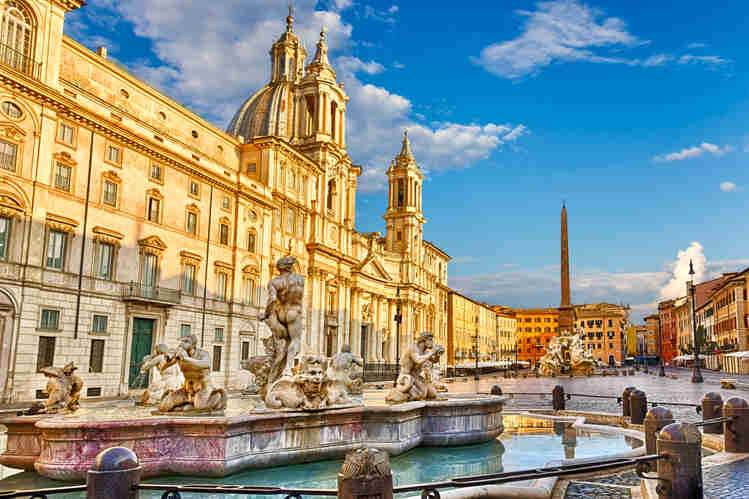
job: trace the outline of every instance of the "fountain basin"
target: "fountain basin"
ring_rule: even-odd
[[[216,417],[147,416],[124,408],[121,415],[100,419],[73,416],[17,417],[0,420],[7,428],[7,450],[0,458],[1,465],[35,471],[48,478],[65,481],[82,481],[100,450],[114,446],[128,447],[138,455],[145,477],[174,474],[193,476],[222,477],[242,470],[341,458],[350,450],[365,445],[384,450],[394,456],[418,446],[448,446],[481,443],[494,439],[503,432],[502,413],[505,397],[464,394],[457,394],[444,401],[413,402],[392,406],[363,406],[314,412],[272,412],[256,414],[246,413]]]

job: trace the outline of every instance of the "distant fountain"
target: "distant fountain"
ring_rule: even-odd
[[[545,376],[556,376],[565,372],[569,372],[575,375],[592,375],[596,362],[593,356],[585,347],[580,334],[563,331],[560,335],[553,338],[547,348],[547,353],[539,360],[539,373]]]

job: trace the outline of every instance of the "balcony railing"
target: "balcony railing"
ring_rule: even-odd
[[[41,69],[41,63],[36,62],[31,58],[25,54],[5,44],[0,43],[0,64],[11,68],[25,74],[30,77],[36,79],[40,79]]]
[[[126,301],[140,301],[165,304],[179,304],[181,296],[179,291],[175,290],[151,286],[146,286],[140,283],[134,282],[122,286],[122,298]]]

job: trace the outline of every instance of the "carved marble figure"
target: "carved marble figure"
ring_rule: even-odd
[[[83,384],[82,378],[74,373],[77,368],[72,361],[62,368],[52,367],[46,367],[39,370],[47,379],[46,393],[49,395],[45,402],[37,402],[29,409],[18,414],[24,415],[70,413],[78,410],[80,406],[79,400]]]
[[[547,352],[539,361],[539,373],[545,376],[555,376],[565,371],[570,371],[574,374],[581,375],[592,375],[596,362],[591,352],[586,349],[580,334],[574,333],[563,333],[558,336],[554,337],[547,348]]]
[[[422,332],[416,343],[407,349],[401,361],[401,373],[398,377],[396,385],[391,390],[386,397],[386,402],[391,405],[411,401],[438,399],[437,390],[432,380],[431,371],[432,365],[439,363],[439,358],[444,352],[444,347],[433,344],[433,335],[428,332]]]
[[[177,364],[182,372],[185,380],[182,387],[177,390],[166,393],[160,403],[159,412],[212,412],[223,411],[226,407],[227,398],[225,390],[221,388],[215,388],[212,382],[210,373],[211,367],[211,358],[208,352],[197,347],[197,337],[193,335],[182,337],[177,351],[166,360],[165,368]]]
[[[316,355],[304,355],[292,375],[285,375],[270,385],[265,399],[266,407],[273,409],[288,409],[311,410],[323,409],[348,400],[330,400],[328,394],[329,380],[326,375],[327,361]]]
[[[355,354],[351,353],[351,348],[349,344],[343,344],[339,353],[337,353],[328,369],[328,376],[334,383],[341,384],[347,394],[361,394],[363,382],[363,359]]]
[[[269,282],[268,287],[268,301],[264,312],[260,318],[270,328],[274,342],[273,360],[268,378],[270,384],[284,375],[292,375],[295,360],[300,351],[304,317],[302,306],[302,301],[304,294],[304,277],[298,274],[293,273],[293,268],[297,261],[292,257],[280,258],[276,265],[280,275]]]
[[[168,346],[164,344],[158,344],[153,353],[142,360],[140,371],[142,373],[146,373],[150,371],[149,381],[149,385],[143,393],[139,403],[141,405],[158,405],[167,392],[180,390],[184,383],[184,377],[178,365],[176,364],[167,365],[170,354],[170,350]]]
[[[251,372],[254,376],[259,395],[264,400],[267,393],[267,389],[270,384],[270,378],[273,362],[276,356],[276,342],[272,335],[262,339],[266,354],[261,356],[254,356],[247,360],[242,362],[241,367]]]

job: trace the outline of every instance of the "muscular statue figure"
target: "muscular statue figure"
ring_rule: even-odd
[[[329,377],[335,381],[341,382],[349,394],[362,394],[363,372],[363,359],[360,357],[351,353],[351,348],[349,344],[343,344],[340,351],[335,357],[332,364],[332,369],[329,369]]]
[[[47,379],[46,391],[48,395],[46,402],[36,402],[32,407],[25,411],[19,413],[19,415],[53,414],[74,412],[79,409],[80,403],[79,404],[80,395],[83,385],[83,381],[81,377],[75,374],[76,367],[72,361],[62,368],[52,367],[46,367],[39,370]]]
[[[433,344],[433,335],[428,332],[422,332],[416,343],[407,349],[401,361],[401,371],[396,384],[386,396],[386,403],[391,404],[422,400],[432,400],[438,397],[436,388],[431,379],[431,373],[428,372],[432,365],[438,363],[440,357],[444,352],[444,347]]]
[[[268,301],[264,314],[260,317],[271,329],[276,346],[270,373],[268,377],[268,384],[272,383],[284,375],[292,375],[295,360],[300,351],[303,328],[303,318],[302,302],[304,291],[304,277],[292,272],[296,259],[292,257],[280,258],[276,265],[281,275],[268,282]]]
[[[194,334],[181,338],[180,345],[174,354],[167,359],[164,369],[177,363],[185,379],[183,386],[177,390],[166,393],[160,403],[159,412],[186,411],[220,411],[226,408],[226,393],[224,389],[214,387],[210,376],[211,360],[209,353],[197,347],[197,339]]]
[[[169,357],[169,347],[163,343],[156,346],[154,353],[144,358],[141,364],[140,373],[146,373],[151,371],[149,386],[143,393],[139,405],[158,405],[165,394],[170,391],[175,391],[180,389],[185,381],[178,365],[172,364],[167,366],[167,361]]]

